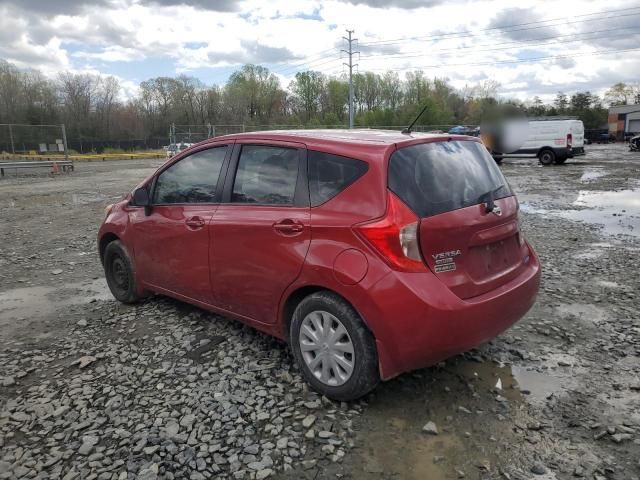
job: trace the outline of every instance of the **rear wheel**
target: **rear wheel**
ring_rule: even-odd
[[[541,151],[538,155],[539,162],[543,165],[549,165],[553,164],[556,160],[556,155],[554,151],[550,149],[546,149]]]
[[[294,311],[290,327],[290,341],[294,356],[305,378],[315,390],[331,399],[342,401],[354,400],[370,392],[379,383],[378,363],[374,337],[364,324],[357,312],[339,296],[330,292],[317,292],[303,299]]]
[[[104,267],[106,279],[110,290],[115,298],[121,302],[126,303],[134,303],[140,299],[136,292],[135,270],[133,264],[127,250],[118,240],[114,240],[107,245],[104,255]]]

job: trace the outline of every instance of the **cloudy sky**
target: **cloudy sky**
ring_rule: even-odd
[[[400,73],[421,68],[429,76],[447,77],[458,89],[490,79],[500,83],[500,94],[509,97],[551,99],[557,91],[589,90],[599,93],[617,81],[640,82],[640,3],[636,0],[565,0],[561,1],[515,0],[147,0],[0,0],[0,57],[22,68],[38,68],[49,76],[65,70],[113,75],[122,81],[125,96],[135,94],[138,83],[154,76],[184,74],[195,76],[207,84],[222,84],[235,69],[247,62],[262,64],[280,76],[285,87],[296,72],[308,68],[339,76],[345,72],[344,36],[346,28],[355,30],[358,70],[381,72],[390,69]]]

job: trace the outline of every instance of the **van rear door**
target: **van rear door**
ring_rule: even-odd
[[[389,187],[420,219],[419,230],[419,243],[423,260],[438,278],[461,298],[471,298],[495,289],[514,278],[525,268],[528,261],[528,250],[519,230],[518,219],[518,203],[500,170],[486,149],[480,142],[471,139],[430,142],[404,147],[393,153],[389,162]]]

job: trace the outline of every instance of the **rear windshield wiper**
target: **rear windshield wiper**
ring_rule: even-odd
[[[485,208],[486,213],[492,212],[496,207],[495,201],[495,196],[500,190],[504,188],[504,185],[500,185],[500,186],[481,195],[478,200],[482,202],[486,203],[486,210]]]

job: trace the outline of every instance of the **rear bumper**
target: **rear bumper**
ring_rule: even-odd
[[[576,148],[572,148],[570,152],[571,152],[570,157],[582,156],[586,155],[586,153],[584,149],[584,147],[574,147]]]
[[[377,283],[370,293],[375,305],[370,305],[369,315],[376,315],[376,319],[365,316],[373,330],[377,342],[381,377],[386,380],[404,372],[428,366],[484,343],[498,335],[524,316],[534,303],[539,288],[540,268],[538,258],[530,247],[529,261],[519,276],[506,284],[492,291],[474,298],[463,300],[455,295],[431,273],[410,273],[392,272]]]

